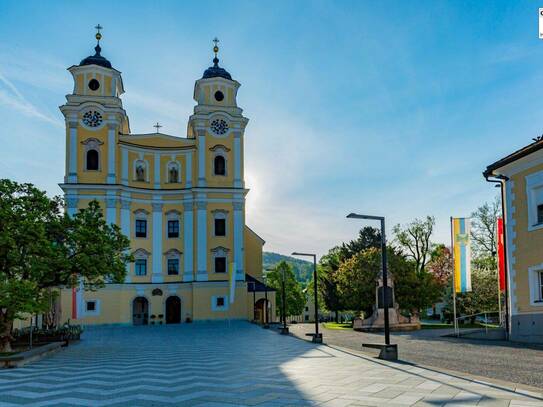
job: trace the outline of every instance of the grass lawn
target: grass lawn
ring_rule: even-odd
[[[323,323],[324,328],[328,329],[339,330],[350,330],[353,328],[351,323],[344,323],[326,322],[328,323]]]

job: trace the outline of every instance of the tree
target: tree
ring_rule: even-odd
[[[345,309],[342,299],[338,289],[337,272],[340,266],[340,247],[334,247],[325,255],[320,258],[318,269],[318,288],[320,296],[320,303],[323,305],[322,308],[334,312],[335,316],[335,321],[339,323],[339,312]]]
[[[276,298],[278,303],[276,308],[278,316],[282,314],[283,306],[283,293],[282,288],[283,276],[284,274],[286,305],[286,317],[294,315],[298,315],[302,313],[306,303],[306,299],[300,284],[296,279],[291,266],[286,261],[280,261],[275,267],[273,271],[268,274],[268,285],[276,290]]]
[[[402,228],[399,224],[392,228],[400,248],[406,252],[407,256],[414,260],[417,273],[422,273],[424,270],[428,260],[430,259],[430,253],[432,246],[430,239],[435,225],[435,218],[431,216],[427,216],[425,220],[416,219],[404,228]]]
[[[338,291],[347,309],[363,312],[366,317],[371,314],[376,298],[377,279],[381,268],[381,255],[379,250],[375,248],[369,248],[354,255],[340,264],[337,274],[337,279]]]
[[[380,248],[381,244],[381,234],[379,229],[370,226],[366,226],[359,231],[359,235],[357,239],[353,240],[348,243],[344,243],[337,249],[340,262],[342,262],[367,249],[372,248]]]
[[[501,214],[501,203],[500,199],[497,195],[492,202],[486,202],[471,214],[471,232],[472,248],[475,258],[483,257],[495,259],[497,240],[497,232],[496,227],[497,223],[497,219]],[[494,268],[498,268],[496,264]]]
[[[430,260],[427,266],[428,270],[432,273],[441,285],[444,286],[451,280],[452,276],[452,268],[453,264],[452,253],[449,248],[442,244],[437,244],[433,249],[431,253]]]
[[[63,201],[59,198],[49,199],[44,192],[29,184],[20,184],[5,179],[0,181],[0,352],[10,352],[11,331],[14,319],[23,318],[25,314],[32,314],[46,312],[55,293],[54,288],[75,286],[81,279],[87,289],[92,290],[103,286],[106,281],[119,282],[124,280],[126,262],[132,261],[132,256],[127,253],[129,246],[129,239],[122,235],[118,226],[106,224],[98,202],[94,201],[72,218],[62,212]]]

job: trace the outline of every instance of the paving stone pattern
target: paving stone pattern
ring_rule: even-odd
[[[28,405],[33,406],[237,406],[274,406],[307,405],[340,406],[543,406],[543,394],[538,391],[523,391],[512,386],[481,382],[411,365],[385,362],[361,355],[280,335],[248,323],[217,323],[165,326],[98,328],[88,330],[80,343],[26,367],[0,371],[0,406]]]

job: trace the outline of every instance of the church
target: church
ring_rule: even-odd
[[[97,29],[95,53],[68,69],[74,80],[73,92],[66,96],[67,102],[60,107],[66,123],[66,161],[64,182],[60,186],[64,192],[67,212],[72,215],[95,199],[103,208],[106,221],[119,226],[123,234],[129,237],[135,262],[127,264],[125,281],[121,284],[109,283],[97,291],[86,291],[82,288],[61,290],[61,320],[85,325],[100,324],[136,325],[180,323],[224,319],[239,319],[261,321],[275,313],[275,295],[264,283],[262,263],[263,240],[245,224],[245,201],[248,191],[244,179],[244,145],[245,129],[248,122],[236,100],[240,85],[218,62],[218,40],[215,40],[213,63],[195,83],[193,97],[196,103],[193,114],[188,118],[187,133],[181,137],[160,133],[158,122],[154,133],[136,134],[131,132],[129,120],[121,99],[124,89],[121,73],[102,55],[100,25]],[[231,264],[235,265],[235,295],[231,302],[228,272]]]

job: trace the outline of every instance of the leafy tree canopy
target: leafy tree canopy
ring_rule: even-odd
[[[62,212],[63,201],[58,197],[50,199],[46,194],[30,184],[20,184],[4,179],[0,181],[0,352],[10,350],[10,334],[14,319],[23,317],[25,313],[30,314],[47,311],[56,287],[76,285],[80,279],[88,290],[102,287],[106,281],[120,282],[124,279],[126,262],[131,261],[133,257],[127,253],[129,246],[129,239],[122,235],[118,226],[106,224],[98,202],[94,201],[72,218]]]
[[[278,315],[281,314],[283,307],[283,298],[282,283],[285,282],[286,312],[286,316],[298,315],[302,313],[306,303],[306,299],[300,284],[296,279],[291,266],[284,260],[277,264],[274,270],[268,273],[267,283],[276,290],[276,295],[277,305],[276,310]]]

